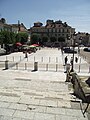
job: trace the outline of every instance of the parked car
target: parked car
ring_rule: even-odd
[[[5,55],[6,54],[6,50],[2,48],[0,48],[0,55]]]
[[[90,46],[89,48],[87,47],[83,49],[85,52],[90,52]]]
[[[67,47],[63,49],[64,51],[64,53],[76,53],[78,52],[68,47]]]
[[[84,45],[82,44],[80,44],[79,47],[84,47]]]

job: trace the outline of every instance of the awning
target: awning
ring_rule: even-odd
[[[31,44],[34,46],[38,47],[40,45],[38,44]]]
[[[18,43],[17,41],[16,46],[22,46],[22,45],[19,41]]]

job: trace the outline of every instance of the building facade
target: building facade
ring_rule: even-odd
[[[72,42],[70,42],[70,38],[72,37],[75,32],[75,28],[73,28],[66,23],[67,22],[61,23],[63,22],[59,20],[54,22],[53,20],[48,20],[47,19],[46,24],[44,27],[43,24],[40,22],[38,22],[34,23],[34,26],[30,28],[30,32],[31,36],[34,34],[38,34],[40,39],[42,40],[43,37],[47,37],[48,38],[48,42],[51,42],[51,39],[52,37],[55,38],[56,41],[54,42],[60,42],[60,38],[64,38],[66,44],[68,45]]]
[[[76,34],[76,41],[79,45],[90,46],[90,34],[88,33],[82,32],[80,32]]]
[[[1,32],[0,37],[0,46],[4,48],[5,44],[3,41],[5,41],[5,40],[8,41],[9,44],[9,40],[12,40],[13,42],[12,36],[10,36],[11,35],[13,34],[9,34],[9,36],[8,38],[6,35],[3,34],[2,36],[3,31],[6,33],[11,32],[16,33],[16,34],[20,32],[21,33],[28,33],[28,29],[25,27],[23,23],[19,23],[19,22],[16,24],[7,24],[5,19],[3,18],[1,18],[0,21],[0,34]],[[8,40],[7,40],[7,39],[8,39]]]
[[[23,23],[19,24],[21,23],[13,24],[7,24],[5,19],[3,18],[1,18],[0,21],[0,31],[7,31],[16,33],[21,32],[28,32],[28,31],[24,24]]]

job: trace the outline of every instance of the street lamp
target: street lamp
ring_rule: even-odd
[[[80,45],[82,41],[82,37],[80,35],[79,39],[78,48],[78,55],[80,52]]]
[[[71,62],[71,71],[69,72],[74,72],[74,58],[75,46],[76,34],[74,32],[73,37],[73,45],[72,43],[73,49],[73,54]]]

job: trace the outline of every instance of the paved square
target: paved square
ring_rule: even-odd
[[[42,49],[37,51],[36,53],[28,54],[28,59],[26,59],[24,54],[20,52],[21,53],[13,53],[9,55],[5,56],[0,56],[0,61],[2,61],[2,66],[0,66],[0,120],[89,120],[87,116],[87,114],[85,114],[86,117],[84,118],[82,113],[80,109],[76,107],[77,108],[73,107],[72,106],[71,100],[75,101],[76,100],[75,96],[72,95],[73,91],[72,87],[69,87],[70,83],[66,83],[65,80],[66,80],[65,67],[63,66],[64,62],[64,57],[67,55],[65,54],[62,55],[60,50],[56,49],[44,48]],[[5,67],[4,64],[6,59],[10,60],[9,61],[9,69],[5,70],[4,71]],[[34,67],[34,65],[33,67],[35,61],[37,61],[39,66],[38,71],[33,71]],[[78,67],[75,67],[76,71],[78,71]],[[72,57],[68,54],[68,58]],[[82,62],[84,62],[83,59]],[[15,64],[18,63],[18,67],[17,64]],[[78,105],[79,107],[79,102]]]

